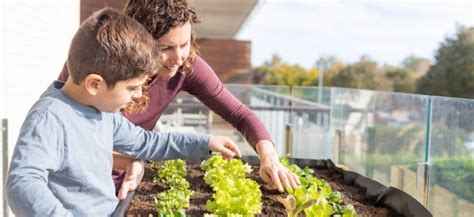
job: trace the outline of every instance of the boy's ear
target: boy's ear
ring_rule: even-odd
[[[87,75],[83,82],[84,86],[88,92],[88,93],[92,95],[96,95],[98,94],[100,90],[104,88],[103,86],[105,85],[106,86],[105,80],[100,75],[96,74],[90,74],[88,75]]]

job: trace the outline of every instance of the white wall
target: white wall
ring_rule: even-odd
[[[9,122],[9,156],[11,156],[21,125],[30,107],[47,87],[59,74],[66,59],[70,41],[79,25],[80,0],[3,0],[0,8],[1,18],[0,27],[1,31],[0,46],[1,50],[0,67],[1,71],[0,80],[0,118],[7,117]],[[0,190],[3,196],[3,189]]]

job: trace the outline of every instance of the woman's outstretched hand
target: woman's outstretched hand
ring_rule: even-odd
[[[280,162],[271,142],[267,140],[261,140],[256,144],[257,152],[260,157],[260,167],[259,174],[262,179],[268,184],[275,188],[280,192],[284,192],[284,189],[288,188],[295,189],[300,183],[299,179],[296,175],[283,165]]]

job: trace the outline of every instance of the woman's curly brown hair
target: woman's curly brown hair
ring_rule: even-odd
[[[150,32],[155,39],[158,39],[169,32],[171,28],[185,24],[189,21],[191,25],[201,22],[194,8],[190,7],[186,0],[128,0],[123,12],[142,24],[148,32]],[[195,33],[193,32],[191,36],[191,45],[190,54],[183,66],[183,70],[187,72],[191,69],[194,59],[198,54],[197,48],[195,41]]]
[[[134,98],[130,103],[128,103],[123,111],[127,113],[137,113],[144,112],[146,109],[149,103],[149,99],[148,94],[149,83],[151,82],[151,78],[149,78],[142,87],[142,96],[138,98]]]
[[[171,28],[185,24],[188,22],[192,25],[201,22],[194,8],[190,7],[186,0],[128,0],[124,9],[124,13],[142,24],[155,39],[158,39],[169,32]],[[181,69],[183,73],[191,72],[194,60],[198,55],[198,47],[195,41],[195,34],[193,30],[191,37],[191,47],[189,56],[185,61]],[[135,100],[126,109],[127,112],[137,112],[144,111],[148,103],[148,97],[145,93],[148,87],[143,87],[144,92],[143,97]]]

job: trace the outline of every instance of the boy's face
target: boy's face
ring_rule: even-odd
[[[138,98],[142,96],[142,86],[146,81],[148,77],[147,75],[143,75],[139,77],[117,82],[113,89],[108,89],[105,85],[101,85],[100,90],[97,95],[97,99],[95,107],[99,110],[105,112],[118,112],[125,108],[126,104],[130,102],[135,98]]]

